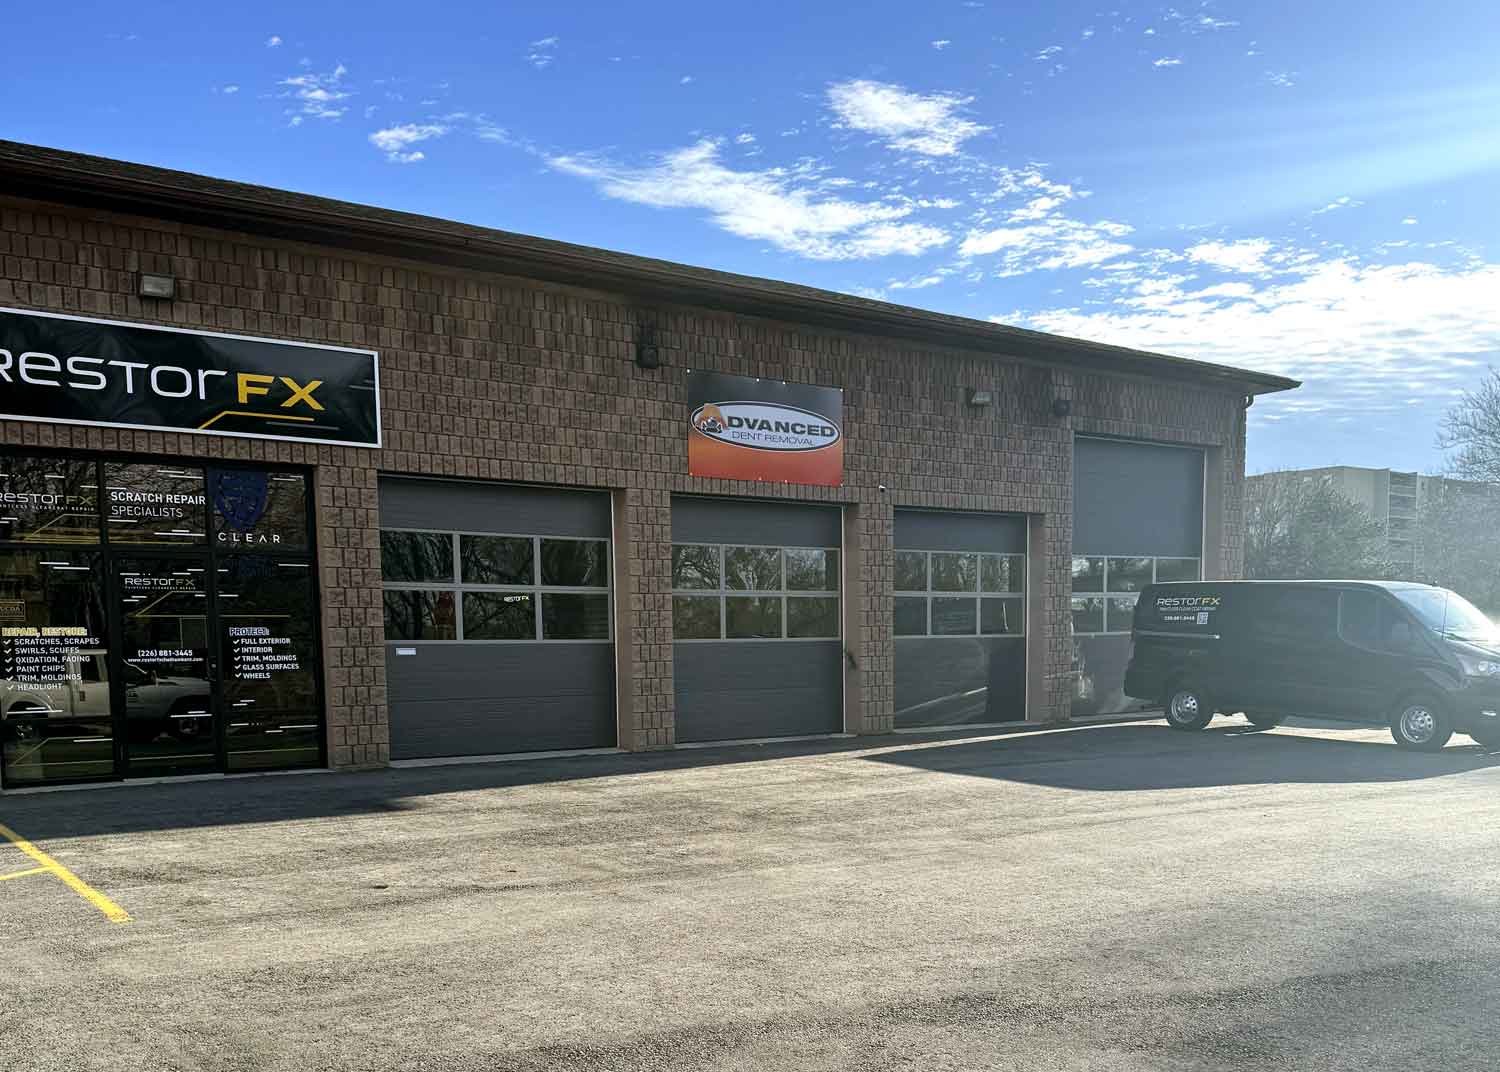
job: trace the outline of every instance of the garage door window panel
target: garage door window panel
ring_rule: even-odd
[[[536,638],[535,601],[529,593],[465,591],[462,602],[464,640],[532,640]]]
[[[1140,593],[1148,584],[1172,581],[1198,581],[1201,575],[1201,560],[1197,558],[1136,556],[1084,556],[1073,557],[1072,576],[1073,592],[1071,607],[1075,635],[1128,634],[1132,629],[1135,607]]]
[[[462,535],[460,539],[462,570],[462,581],[467,584],[529,586],[535,583],[533,541],[527,538],[513,537]]]
[[[400,531],[381,531],[382,578],[387,582],[409,583],[438,581],[449,582],[454,579],[453,540],[449,534],[443,533]]]
[[[834,639],[840,636],[839,551],[832,548],[792,548],[740,545],[680,544],[672,547],[674,640],[722,640]]]
[[[569,641],[606,641],[610,639],[609,543],[605,540],[516,535],[384,530],[382,536],[387,642],[428,640],[506,642]]]
[[[895,611],[895,635],[899,637],[944,636],[1024,635],[1026,566],[1024,554],[903,550],[897,552]]]

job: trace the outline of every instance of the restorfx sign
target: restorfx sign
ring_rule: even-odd
[[[0,308],[0,418],[379,447],[378,355],[371,351],[134,324]]]
[[[842,484],[843,454],[842,389],[689,370],[687,376],[689,411],[689,471],[691,475],[741,480],[838,486]]]

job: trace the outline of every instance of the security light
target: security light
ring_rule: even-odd
[[[138,293],[140,297],[154,299],[169,300],[175,296],[175,277],[165,275],[142,273],[139,278]]]

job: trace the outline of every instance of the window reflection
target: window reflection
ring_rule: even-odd
[[[156,463],[125,464],[106,463],[104,468],[106,523],[111,544],[203,545],[207,540],[206,481],[203,469]]]
[[[228,770],[243,770],[317,765],[321,759],[321,735],[317,677],[317,649],[313,570],[308,563],[284,562],[261,556],[241,556],[221,561],[218,571],[219,615],[219,656],[222,669],[224,734]]]
[[[98,470],[96,463],[52,455],[0,453],[0,540],[61,544],[98,544],[100,539]]]
[[[109,776],[113,771],[113,744],[109,684],[107,632],[99,555],[93,551],[0,551],[0,759],[7,785]]]
[[[453,539],[450,534],[383,530],[380,535],[382,576],[385,581],[401,582],[452,581],[454,576]]]
[[[302,474],[259,469],[217,469],[210,471],[208,489],[215,545],[223,551],[304,551],[308,546],[307,480]]]

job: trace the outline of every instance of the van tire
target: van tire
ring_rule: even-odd
[[[1268,712],[1246,712],[1245,717],[1251,726],[1257,730],[1268,730],[1279,726],[1287,716]]]
[[[1182,731],[1196,731],[1205,728],[1213,718],[1214,712],[1213,700],[1193,681],[1182,681],[1173,684],[1167,691],[1163,707],[1166,719],[1171,728]]]
[[[1396,705],[1391,718],[1390,727],[1392,735],[1397,744],[1405,748],[1418,751],[1438,751],[1444,747],[1454,731],[1452,721],[1441,703],[1431,695],[1420,693],[1407,696]]]

